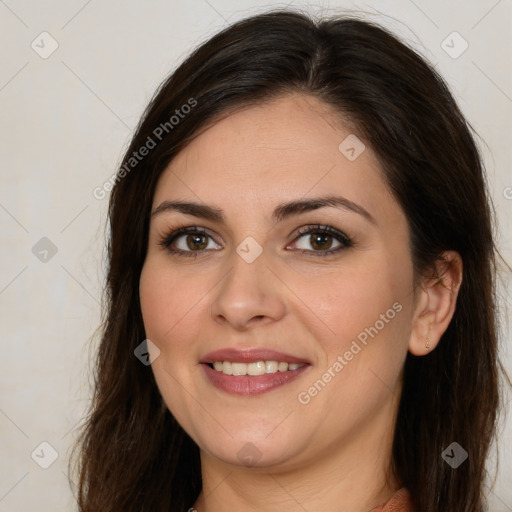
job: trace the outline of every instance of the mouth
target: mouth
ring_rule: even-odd
[[[232,394],[250,396],[259,395],[291,382],[301,376],[311,367],[311,363],[303,358],[271,350],[261,349],[223,349],[208,354],[200,361],[210,384],[223,391]]]

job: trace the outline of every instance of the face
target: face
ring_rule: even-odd
[[[140,297],[146,335],[160,350],[151,367],[166,406],[207,456],[229,464],[289,468],[305,465],[345,447],[387,434],[399,399],[401,372],[408,347],[413,312],[413,273],[406,218],[387,189],[378,160],[370,148],[357,139],[329,107],[312,97],[293,94],[234,113],[212,125],[179,153],[160,177],[154,196],[147,255],[140,280]],[[292,363],[290,370],[280,371],[277,363]],[[264,375],[235,375],[247,372]]]

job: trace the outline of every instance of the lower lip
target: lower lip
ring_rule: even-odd
[[[307,364],[293,371],[279,372],[254,376],[234,376],[225,374],[212,368],[207,363],[201,363],[206,375],[212,384],[219,389],[232,394],[250,396],[258,395],[272,390],[283,385],[291,382],[301,376],[311,366]]]

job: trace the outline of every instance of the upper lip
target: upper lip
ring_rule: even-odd
[[[240,349],[230,348],[224,348],[208,353],[201,359],[201,363],[228,362],[241,362],[248,363],[258,361],[272,361],[294,363],[298,364],[303,363],[309,364],[309,361],[305,359],[281,352],[269,349],[257,348]]]

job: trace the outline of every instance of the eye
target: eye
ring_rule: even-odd
[[[317,226],[307,226],[298,230],[299,235],[294,240],[291,245],[296,247],[287,246],[287,248],[297,249],[302,253],[318,256],[323,256],[339,252],[354,245],[353,241],[344,233],[334,228],[327,226],[315,225]],[[177,228],[165,236],[159,241],[159,245],[163,246],[172,254],[195,257],[208,250],[220,250],[222,247],[214,241],[205,228],[194,226]]]
[[[183,227],[173,231],[162,239],[159,244],[165,247],[169,252],[186,256],[197,256],[197,253],[207,250],[217,250],[221,248],[206,231],[205,229],[195,226],[188,227]]]
[[[299,229],[299,236],[295,238],[293,243],[301,252],[314,254],[319,256],[329,254],[336,253],[342,250],[353,246],[353,243],[349,237],[342,232],[329,226],[324,226],[317,225]]]

